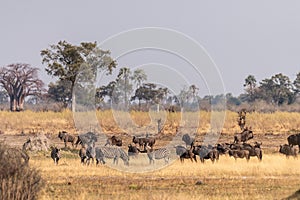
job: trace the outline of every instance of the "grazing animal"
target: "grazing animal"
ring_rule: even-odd
[[[104,158],[113,159],[113,163],[116,164],[118,164],[118,160],[120,157],[123,161],[125,163],[123,164],[128,166],[129,164],[129,158],[125,151],[122,148],[118,147],[109,147],[105,146],[103,147],[99,147],[99,148],[103,154],[103,156]]]
[[[96,147],[95,149],[96,157],[96,164],[97,166],[100,162],[100,164],[105,164],[106,162],[104,160],[104,154],[100,148]]]
[[[51,152],[51,157],[53,160],[55,165],[57,165],[60,158],[60,149],[59,149],[56,147],[54,147]]]
[[[240,133],[235,135],[234,138],[234,143],[245,142],[248,140],[252,139],[253,137],[253,132],[250,127],[249,129],[247,128],[246,128]]]
[[[196,155],[194,154],[192,149],[189,149],[189,150],[182,146],[177,146],[175,147],[176,149],[176,156],[177,154],[180,158],[181,163],[185,162],[184,161],[184,159],[189,159],[193,162],[194,159],[196,163],[197,162]]]
[[[138,155],[140,151],[135,145],[129,144],[128,147],[128,156],[131,157],[135,157],[135,159]]]
[[[155,138],[151,137],[139,137],[133,136],[133,138],[132,142],[135,144],[139,144],[139,147],[145,150],[146,150],[146,146],[148,146],[152,148],[153,148],[154,145],[156,141]]]
[[[292,148],[294,145],[298,145],[299,149],[299,153],[300,151],[300,132],[299,134],[295,134],[288,136],[287,141],[288,139],[288,143]]]
[[[253,146],[249,144],[245,143],[244,142],[241,148],[244,150],[248,150],[249,151],[249,155],[250,157],[252,156],[256,156],[260,162],[261,160],[262,162],[262,151],[260,146],[262,143],[255,142],[255,145]]]
[[[67,146],[67,142],[69,142],[73,145],[71,146],[74,147],[75,139],[76,138],[65,131],[59,131],[58,138],[60,138],[60,140],[63,140],[66,148]]]
[[[86,147],[82,147],[79,151],[79,155],[81,159],[81,163],[84,164],[85,164],[85,159],[87,158],[86,151]]]
[[[107,144],[106,142],[105,146],[110,145],[115,146],[113,145],[118,146],[122,146],[122,139],[116,136],[113,136],[107,139]]]
[[[188,146],[192,146],[193,142],[194,144],[195,139],[190,137],[189,134],[184,134],[182,137],[182,141],[184,141],[187,147]]]
[[[286,155],[287,159],[289,156],[294,156],[292,157],[297,158],[297,151],[295,147],[291,147],[290,145],[284,144],[285,145],[280,145],[280,147],[279,152]]]
[[[148,146],[146,146],[147,154],[147,155],[149,159],[150,164],[154,164],[154,160],[164,159],[166,164],[169,162],[170,151],[166,148],[162,148],[155,150],[151,148]]]
[[[221,144],[217,144],[217,147],[216,148],[219,154],[219,155],[223,155],[227,153],[228,152],[230,148],[230,144],[228,143],[225,143]]]
[[[207,146],[193,146],[193,152],[194,154],[199,156],[200,158],[200,160],[203,164],[205,159],[210,159],[214,164],[214,162],[219,160],[219,153],[216,148],[211,146],[211,145]]]
[[[231,156],[235,158],[236,161],[237,159],[238,158],[246,158],[246,159],[248,162],[250,158],[249,151],[247,150],[242,149],[238,150],[229,150],[229,156]]]
[[[77,140],[75,144],[76,148],[78,144],[81,144],[82,146],[87,145],[91,143],[93,143],[97,142],[97,135],[96,137],[95,133],[89,132],[87,133],[78,135]]]
[[[94,163],[94,159],[96,159],[96,156],[95,143],[92,143],[88,144],[88,146],[86,150],[86,157],[87,159],[86,162],[88,166],[90,163],[90,159],[92,159],[92,163]]]

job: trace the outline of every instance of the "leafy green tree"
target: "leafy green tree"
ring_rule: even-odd
[[[114,97],[113,93],[116,85],[116,81],[112,81],[107,85],[105,85],[100,87],[96,89],[96,104],[100,104],[104,102],[105,97],[108,97],[111,104],[112,100],[114,102],[119,102],[118,95],[115,95]],[[116,99],[113,99],[114,98]]]
[[[300,71],[296,76],[296,78],[293,83],[294,87],[294,89],[295,95],[299,95],[300,91]]]
[[[136,90],[135,89],[135,94],[131,99],[132,101],[136,99],[138,99],[139,103],[139,109],[141,109],[141,102],[142,100],[146,101],[146,104],[148,108],[149,104],[155,104],[158,106],[157,109],[159,112],[159,105],[161,102],[166,96],[168,92],[168,90],[167,88],[163,88],[161,87],[157,88],[157,85],[152,83],[146,83],[144,84]]]
[[[65,41],[59,41],[58,44],[52,45],[47,49],[41,51],[42,60],[43,64],[46,64],[46,72],[50,75],[57,77],[66,83],[70,84],[71,91],[72,97],[72,111],[75,111],[75,104],[76,104],[74,88],[75,84],[79,77],[80,73],[87,70],[93,74],[85,74],[84,79],[94,81],[95,75],[99,69],[106,70],[110,73],[116,67],[116,63],[110,56],[110,51],[104,51],[98,48],[96,42],[92,43],[83,42],[79,45],[74,45],[69,43]]]
[[[260,96],[265,100],[270,103],[272,103],[276,105],[280,105],[284,103],[288,103],[289,104],[293,102],[294,100],[293,86],[289,78],[281,73],[280,73],[273,76],[269,79],[265,79],[260,82],[260,88],[259,86],[260,92]]]
[[[132,92],[132,84],[130,80],[131,75],[132,76],[130,68],[124,67],[120,69],[117,77],[115,90],[113,95],[120,96],[119,99],[123,99],[124,100],[123,102],[125,106],[126,110],[128,108],[129,104],[130,96]]]
[[[53,100],[57,102],[61,102],[63,103],[65,108],[71,103],[72,94],[71,91],[71,86],[68,81],[64,80],[59,80],[55,83],[53,83],[51,82],[48,86],[48,97]]]
[[[143,82],[147,80],[147,76],[144,70],[140,69],[135,69],[137,70],[134,70],[132,75],[131,78],[135,84],[137,89],[138,88],[143,84]]]
[[[245,88],[246,94],[247,92],[247,98],[248,96],[247,100],[251,102],[255,100],[256,90],[256,84],[257,82],[254,76],[252,75],[248,75],[248,76],[245,80],[244,86]]]

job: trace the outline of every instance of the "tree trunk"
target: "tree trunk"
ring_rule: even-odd
[[[18,100],[18,103],[19,111],[23,111],[24,109],[24,103],[25,99],[22,95]]]
[[[72,93],[72,97],[71,104],[72,102],[71,107],[72,112],[75,112],[76,110],[76,97],[74,89],[75,83],[72,83],[71,88]]]
[[[10,95],[10,111],[14,112],[16,107],[15,108],[15,103],[14,96],[12,95]]]

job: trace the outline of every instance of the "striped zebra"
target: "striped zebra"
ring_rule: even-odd
[[[170,151],[166,148],[162,148],[155,150],[147,146],[146,148],[147,152],[147,155],[149,159],[150,164],[153,163],[154,165],[154,160],[164,159],[166,164],[169,162]]]
[[[119,147],[108,146],[104,146],[102,147],[96,148],[96,159],[97,163],[102,162],[100,163],[105,164],[104,158],[113,159],[113,163],[116,164],[118,164],[118,160],[120,157],[123,161],[125,163],[123,164],[128,166],[129,164],[129,158],[127,154],[123,149]]]

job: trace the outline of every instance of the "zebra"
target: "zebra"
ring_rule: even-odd
[[[151,148],[151,150],[149,146],[146,147],[147,153],[147,155],[149,159],[150,164],[154,164],[154,161],[155,159],[159,160],[157,159],[162,159],[164,158],[166,165],[169,161],[170,157],[169,158],[170,154],[170,151],[166,148],[162,148],[155,150]]]
[[[113,159],[113,163],[116,164],[118,164],[118,160],[120,157],[123,161],[125,163],[123,164],[128,166],[129,164],[129,158],[127,154],[122,148],[118,147],[107,146],[103,146],[96,149],[96,159],[97,163],[102,162],[104,165],[105,163],[104,158]]]

